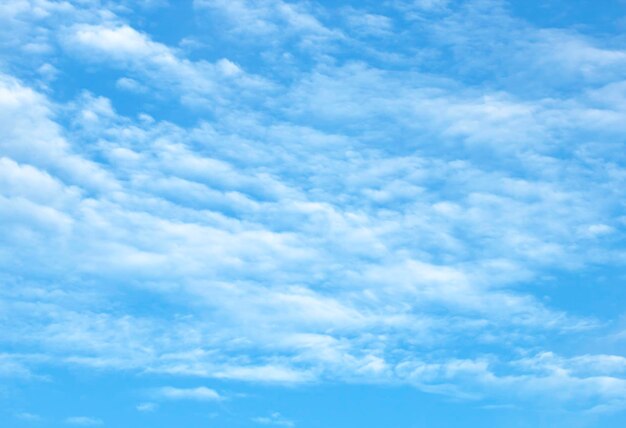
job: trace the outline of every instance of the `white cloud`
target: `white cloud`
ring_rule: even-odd
[[[43,420],[43,418],[39,415],[27,412],[22,412],[14,414],[16,415],[14,416],[18,419],[29,422],[39,422]]]
[[[85,96],[73,107],[85,114],[76,116],[85,135],[105,135],[95,148],[118,167],[114,182],[123,183],[118,192],[87,199],[82,191],[52,174],[6,158],[1,176],[9,190],[7,204],[21,219],[57,220],[49,235],[65,242],[52,266],[108,279],[124,278],[124,283],[144,292],[189,299],[206,314],[183,323],[128,316],[114,317],[95,305],[92,312],[77,313],[70,304],[55,303],[56,319],[47,319],[38,331],[21,335],[55,352],[64,362],[102,368],[127,368],[255,382],[299,383],[325,378],[408,382],[412,378],[393,374],[410,353],[415,336],[430,346],[454,346],[455,335],[480,334],[485,340],[507,336],[506,327],[512,324],[533,331],[584,329],[595,325],[552,309],[528,295],[507,288],[534,276],[543,264],[560,259],[561,249],[579,225],[604,224],[599,206],[589,209],[581,196],[539,176],[528,180],[513,179],[482,164],[406,154],[344,156],[353,146],[351,139],[284,124],[266,128],[248,123],[246,139],[230,128],[217,130],[201,127],[187,131],[159,122],[134,121],[118,116],[107,99]],[[318,159],[297,164],[311,175],[312,190],[302,191],[303,183],[290,175],[291,156],[308,153],[309,147],[341,147],[323,159],[332,169],[318,168]],[[265,154],[286,156],[287,163],[274,164],[261,158],[240,159],[236,156],[262,136],[277,142]],[[456,393],[455,389],[439,382],[447,376],[460,384],[466,378],[449,375],[451,369],[430,369],[434,374],[426,388]],[[443,199],[429,191],[424,182],[435,179],[449,182],[446,192],[460,191],[461,197]],[[530,111],[526,107],[499,108],[485,110],[505,119]],[[386,82],[397,77],[365,69],[366,82]],[[210,155],[193,150],[197,139],[215,147]],[[73,155],[70,142],[64,139],[59,162]],[[32,248],[14,241],[15,252],[35,257]],[[355,195],[351,201],[332,189],[336,182]],[[224,140],[239,144],[236,154],[213,142]],[[429,253],[442,252],[445,262],[423,261]],[[378,207],[390,201],[401,203],[393,210]],[[218,328],[209,321],[216,313],[223,319]],[[56,129],[47,112],[39,120]],[[45,105],[45,98],[31,90],[30,95]],[[441,94],[442,104],[459,102]],[[317,282],[334,284],[332,289],[314,286]],[[243,364],[236,359],[243,354],[251,358]],[[214,352],[221,356],[217,361],[207,356]],[[307,148],[294,143],[307,140]],[[451,315],[441,316],[442,307]]]
[[[270,416],[261,416],[253,418],[252,417],[252,421],[258,424],[265,425],[279,426],[288,427],[295,427],[296,425],[294,422],[288,419],[284,418],[281,414],[277,412],[273,412]]]
[[[126,62],[141,61],[147,58],[154,58],[155,63],[164,64],[173,64],[177,63],[177,59],[167,47],[159,43],[152,42],[147,36],[126,25],[116,27],[112,27],[89,25],[82,25],[75,28],[70,35],[70,40],[79,46],[83,46],[93,50],[93,54],[104,53],[110,56],[113,61]]]
[[[311,373],[298,371],[288,367],[269,365],[267,366],[253,366],[249,367],[241,366],[225,367],[216,373],[214,377],[225,379],[241,380],[251,382],[286,383],[288,384],[306,382],[313,379]]]
[[[111,62],[114,68],[126,70],[133,75],[118,80],[118,86],[127,89],[131,86],[135,89],[148,85],[156,91],[173,93],[186,103],[192,105],[214,106],[227,100],[225,96],[231,90],[252,90],[264,92],[273,86],[269,81],[246,73],[233,62],[224,57],[214,64],[203,60],[194,62],[187,59],[176,49],[151,40],[150,36],[127,25],[99,24],[78,24],[67,29],[61,39],[66,49],[79,55],[87,60],[97,63],[104,61]],[[141,83],[135,84],[128,81],[140,79]]]
[[[69,425],[86,426],[99,426],[104,424],[102,420],[90,417],[82,416],[75,416],[66,418],[64,422]]]
[[[261,1],[257,0],[236,0],[232,1],[218,0],[194,0],[195,8],[212,10],[217,12],[229,19],[233,30],[238,33],[249,33],[255,36],[276,36],[280,37],[286,33],[309,34],[325,37],[336,37],[340,35],[326,27],[309,11],[304,3],[294,2],[288,2],[280,0]]]
[[[155,411],[158,407],[157,403],[145,402],[141,403],[136,406],[137,411],[142,412],[151,412]]]
[[[186,388],[164,387],[158,390],[157,392],[160,397],[173,400],[187,400],[210,401],[218,401],[224,398],[214,390],[206,387]]]
[[[32,359],[21,355],[10,354],[6,353],[0,353],[0,377],[7,378],[33,378],[35,377],[29,367]]]
[[[361,206],[344,208],[333,194],[318,193],[318,201],[309,201],[296,182],[276,180],[278,173],[259,175],[252,167],[242,168],[226,153],[214,152],[211,157],[193,152],[188,139],[201,129],[186,132],[159,124],[139,122],[129,125],[112,110],[107,100],[87,97],[76,107],[94,114],[84,128],[86,133],[106,132],[108,142],[101,148],[120,168],[125,188],[113,200],[97,199],[83,200],[80,190],[67,188],[51,175],[7,159],[4,180],[12,180],[11,191],[45,206],[57,206],[82,234],[77,249],[68,248],[62,258],[80,261],[80,271],[112,278],[132,278],[136,287],[149,292],[182,294],[204,308],[223,315],[218,342],[204,342],[210,333],[201,327],[205,317],[190,323],[165,323],[147,318],[109,316],[105,313],[79,314],[59,306],[55,321],[47,321],[40,333],[23,335],[63,353],[65,362],[95,367],[146,368],[151,371],[260,382],[299,383],[326,377],[357,380],[366,377],[391,382],[402,359],[397,356],[415,334],[439,346],[458,333],[491,328],[490,335],[506,335],[502,327],[514,323],[525,328],[565,330],[592,326],[551,309],[529,296],[507,290],[507,286],[527,277],[540,261],[535,254],[545,246],[541,258],[549,257],[552,241],[562,239],[560,233],[553,234],[547,213],[540,224],[527,223],[525,212],[561,212],[559,228],[570,215],[590,225],[585,211],[567,213],[576,199],[550,184],[509,179],[465,162],[443,162],[421,157],[330,159],[343,169],[347,189],[387,192],[386,199],[374,198],[375,202],[407,199],[395,214],[387,210],[384,215],[360,197]],[[441,169],[449,172],[450,186],[468,186],[467,197],[448,202],[429,195],[421,181]],[[349,140],[306,133],[300,128],[283,126],[272,129],[281,145],[291,147],[294,136],[306,135],[314,144],[349,144]],[[466,244],[447,223],[463,226],[492,254],[502,258],[467,262]],[[261,349],[279,353],[279,358],[260,358],[243,365],[227,355],[253,354]],[[447,252],[447,264],[419,261],[423,253],[435,249]],[[334,293],[310,288],[311,278],[333,278]],[[426,388],[457,392],[436,383],[450,371],[437,369]],[[190,350],[210,350],[224,349],[218,363]],[[452,321],[435,313],[442,307],[468,319]],[[318,337],[329,329],[333,332],[313,346],[293,337]],[[494,232],[505,238],[508,253],[501,252],[501,241],[489,242]],[[268,221],[280,213],[282,231],[274,231]],[[394,340],[380,339],[366,332],[391,332]],[[407,190],[389,187],[392,182],[416,183]],[[246,221],[234,219],[215,210],[238,212]],[[420,235],[419,244],[407,239],[406,229]],[[184,331],[183,339],[154,341],[156,335],[171,338]],[[35,212],[30,206],[10,202],[13,209]],[[192,392],[171,390],[172,396],[191,397]],[[536,226],[543,228],[541,234],[523,235]],[[373,250],[378,253],[375,262],[366,260]],[[323,185],[324,169],[314,175]],[[237,277],[243,266],[248,280]],[[210,203],[202,209],[197,217],[198,203]],[[176,279],[174,288],[164,278]],[[286,356],[295,354],[298,365]],[[54,218],[47,210],[41,217]]]
[[[147,88],[137,81],[133,79],[125,77],[121,77],[116,82],[116,86],[120,89],[125,90],[130,92],[143,93],[147,91]]]
[[[59,74],[60,73],[58,69],[51,64],[47,63],[45,63],[38,68],[37,71],[45,81],[51,81],[57,78]]]
[[[296,67],[279,91],[268,80],[246,71],[252,60],[191,58],[109,13],[70,20],[59,34],[66,52],[98,69],[109,67],[125,74],[111,83],[144,99],[148,107],[165,94],[191,104],[212,104],[217,120],[186,110],[195,125],[179,126],[142,112],[121,116],[106,96],[84,93],[64,104],[9,75],[0,76],[0,265],[8,278],[0,293],[5,339],[45,354],[45,359],[0,355],[0,375],[31,376],[31,369],[47,363],[252,382],[291,384],[321,381],[408,383],[424,390],[466,398],[493,396],[544,397],[593,409],[605,402],[617,407],[624,392],[624,363],[620,355],[559,356],[550,352],[552,335],[601,333],[602,321],[568,314],[566,308],[541,297],[549,274],[617,264],[623,254],[602,242],[617,238],[623,226],[624,171],[615,145],[624,129],[622,83],[616,77],[624,62],[624,53],[588,37],[558,30],[537,31],[512,19],[498,6],[487,14],[476,1],[454,11],[441,1],[402,2],[409,14],[437,12],[444,17],[424,26],[435,49],[450,49],[455,61],[468,67],[445,76],[429,74],[405,56],[395,63],[358,61],[317,57]],[[274,47],[294,41],[326,53],[337,39],[358,47],[329,25],[320,5],[282,1],[198,1],[195,6],[225,17],[235,38],[245,34]],[[396,22],[379,13],[349,10],[347,20],[355,35],[395,37]],[[161,399],[221,400],[220,394],[208,388],[165,388],[155,392]],[[504,59],[497,70],[523,70],[505,82],[495,77],[488,88],[463,82],[471,69],[492,77],[493,58]],[[140,315],[124,299],[126,293],[141,294],[177,309]],[[51,15],[50,3],[38,11],[0,9],[11,23],[18,14]],[[31,51],[45,52],[53,36],[31,41]],[[535,96],[530,83],[539,81],[549,89],[550,96]],[[551,93],[568,80],[581,86],[571,93]],[[281,425],[290,422],[272,414],[255,422]],[[533,79],[553,70],[558,81]],[[40,72],[51,77],[56,72],[45,63]],[[503,32],[516,39],[494,44]],[[528,65],[520,60],[510,46],[519,47]],[[153,403],[142,403],[136,409],[149,412]],[[407,38],[422,30],[406,27]]]
[[[116,183],[110,179],[110,175],[94,163],[73,152],[68,141],[63,137],[61,127],[51,119],[53,106],[44,96],[23,85],[17,80],[5,75],[0,75],[0,125],[4,130],[0,155],[7,156],[14,161],[28,163],[36,167],[44,169],[64,179],[74,180],[91,189],[101,189],[112,190],[116,187]]]
[[[352,9],[348,9],[345,13],[350,29],[364,35],[387,36],[391,35],[393,30],[393,23],[392,19],[386,16],[364,12]]]

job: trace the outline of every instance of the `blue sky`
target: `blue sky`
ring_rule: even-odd
[[[619,0],[464,0],[307,1],[285,0],[104,1],[3,0],[0,4],[0,422],[1,427],[376,427],[411,428],[464,427],[623,427],[626,423],[626,206],[626,2]]]

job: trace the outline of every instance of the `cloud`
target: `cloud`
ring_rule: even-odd
[[[71,34],[71,41],[78,45],[94,49],[94,53],[104,53],[111,56],[112,59],[119,62],[124,62],[141,61],[146,59],[152,57],[159,63],[165,64],[170,63],[176,63],[177,61],[171,50],[162,44],[153,42],[145,35],[126,25],[117,27],[110,27],[90,25],[76,27]]]
[[[148,402],[143,402],[145,403],[141,403],[136,406],[137,411],[142,412],[151,412],[155,411],[158,407],[158,405],[154,403]]]
[[[269,416],[264,416],[252,418],[252,421],[258,424],[264,425],[268,425],[288,427],[292,427],[296,426],[294,422],[285,418],[278,412],[274,412]]]
[[[218,401],[224,398],[214,390],[206,387],[188,388],[162,387],[157,391],[158,395],[163,398],[173,400],[187,400],[210,401]]]
[[[150,36],[127,25],[108,24],[78,24],[71,27],[63,34],[62,41],[66,49],[92,62],[110,61],[116,68],[128,71],[132,76],[119,79],[117,85],[128,90],[131,86],[135,91],[148,83],[154,90],[161,92],[173,91],[183,102],[193,105],[215,106],[228,100],[227,95],[231,90],[244,91],[249,90],[265,92],[273,87],[269,81],[246,73],[232,61],[223,58],[213,63],[205,61],[191,61],[183,57],[181,51],[151,40]],[[131,83],[135,76],[143,81],[141,85]]]
[[[36,414],[25,412],[15,413],[15,417],[18,419],[29,422],[39,422],[43,420],[42,417]]]
[[[257,382],[299,383],[324,378],[409,382],[410,377],[393,375],[410,354],[415,334],[434,347],[454,347],[454,336],[480,334],[483,341],[509,337],[508,325],[535,331],[582,331],[594,327],[594,322],[572,317],[510,287],[534,277],[545,266],[563,260],[563,246],[584,261],[584,247],[574,252],[571,232],[585,225],[606,224],[600,205],[589,209],[582,195],[540,177],[515,179],[475,160],[459,161],[407,153],[344,157],[354,143],[351,139],[282,123],[266,129],[251,122],[245,139],[230,129],[199,127],[185,130],[163,122],[134,121],[116,114],[107,99],[85,96],[75,103],[76,139],[101,133],[107,137],[97,143],[101,168],[109,170],[119,192],[87,197],[82,178],[59,178],[28,163],[32,159],[3,160],[7,205],[16,221],[33,231],[37,222],[57,222],[43,231],[66,244],[49,266],[98,278],[98,293],[108,294],[111,279],[124,278],[124,284],[168,300],[174,295],[188,299],[193,316],[189,321],[109,314],[106,308],[91,302],[91,311],[76,311],[70,302],[54,301],[54,319],[35,311],[27,317],[40,326],[37,333],[24,329],[29,340],[54,351],[63,362],[93,367],[146,369],[158,373],[182,374]],[[293,143],[303,139],[315,147],[342,147],[338,152],[330,150],[325,160],[333,169],[317,168],[318,159],[297,166],[309,170],[309,184],[293,175],[290,154],[311,149]],[[287,162],[274,164],[261,158],[241,159],[213,141],[227,139],[247,149],[262,135],[277,142],[264,156],[287,156]],[[355,68],[387,88],[396,76]],[[437,386],[438,378],[445,379],[446,370],[437,370],[427,387],[455,393],[452,387]],[[72,142],[64,139],[60,160],[74,157]],[[198,139],[215,145],[210,155],[193,148]],[[13,249],[35,258],[32,248],[14,239]],[[31,297],[19,295],[16,288],[10,299],[36,307]],[[316,346],[293,338],[329,336]],[[444,182],[436,193],[428,190],[429,179]],[[46,126],[54,126],[48,112],[37,119]],[[340,199],[334,187],[338,181],[347,192]],[[32,91],[32,96],[45,106],[45,97]],[[222,322],[218,328],[211,320],[218,313]],[[332,281],[332,290],[315,284]],[[440,198],[440,190],[458,197]],[[246,364],[236,361],[243,355],[250,359]],[[55,272],[42,263],[42,272]],[[217,351],[220,359],[207,357]]]
[[[424,315],[428,326],[448,322],[427,316],[427,306],[435,304],[477,320],[506,326],[509,317],[525,326],[566,328],[576,321],[548,309],[531,298],[480,286],[480,281],[494,282],[494,275],[503,267],[509,282],[516,265],[503,263],[468,270],[466,266],[441,266],[405,258],[404,262],[383,263],[396,245],[405,245],[401,232],[406,224],[424,235],[435,232],[446,235],[445,220],[439,230],[432,221],[421,226],[418,219],[398,216],[375,226],[376,212],[344,212],[330,196],[327,202],[309,202],[286,185],[271,179],[237,170],[229,161],[197,156],[185,145],[168,143],[169,134],[149,123],[152,135],[133,124],[133,132],[140,138],[161,140],[154,152],[125,145],[127,125],[114,123],[118,119],[103,100],[88,100],[82,110],[114,119],[107,125],[113,153],[128,177],[142,177],[146,164],[157,175],[149,180],[127,179],[126,198],[114,203],[92,199],[81,208],[77,226],[92,236],[90,251],[71,252],[71,258],[84,260],[82,270],[100,273],[105,262],[108,275],[144,274],[152,282],[151,272],[158,266],[158,275],[179,278],[179,288],[200,303],[226,315],[235,330],[254,337],[247,346],[265,348],[267,342],[283,343],[280,352],[293,352],[293,342],[276,340],[276,336],[296,332],[314,333],[332,326],[337,332],[337,339],[346,342],[331,361],[327,354],[299,351],[302,358],[317,369],[292,367],[288,360],[279,363],[260,360],[256,365],[242,366],[226,361],[220,363],[194,362],[183,356],[167,362],[154,357],[171,351],[149,341],[165,327],[158,321],[128,317],[120,319],[95,312],[87,315],[69,312],[45,327],[45,334],[32,336],[51,346],[74,350],[65,361],[98,367],[138,367],[145,364],[156,372],[195,373],[219,378],[291,383],[313,380],[319,371],[327,376],[356,377],[365,372],[385,373],[385,366],[393,367],[398,361],[388,361],[385,350],[378,356],[356,355],[362,343],[343,340],[341,332],[360,335],[361,329],[386,329],[393,325],[400,343],[409,325],[421,325]],[[192,211],[206,191],[213,199],[221,192],[238,191],[241,197],[225,201],[223,207],[250,217],[250,226],[215,215],[197,223],[176,222],[124,206],[128,197],[155,198]],[[380,248],[381,261],[362,264],[359,272],[325,273],[347,289],[338,288],[335,294],[321,293],[302,286],[275,287],[258,281],[268,274],[304,280],[311,270],[323,269],[327,259],[360,256],[360,248]],[[432,209],[433,218],[468,211],[469,228],[478,233],[488,211],[501,206],[498,216],[512,219],[525,205],[508,212],[507,204],[524,194],[525,183],[510,182],[511,189],[487,189],[512,193],[507,198],[477,195],[467,201],[422,205],[422,210]],[[407,166],[417,161],[430,170],[439,167],[420,158],[400,159],[385,162],[365,160],[354,166],[344,162],[351,186],[375,188],[395,176],[412,172]],[[56,200],[42,199],[33,191],[55,185],[43,195],[60,194],[67,191],[50,176],[7,160],[7,173],[37,176],[38,184],[28,187],[24,177],[11,187],[22,196],[49,206]],[[265,216],[277,210],[284,219],[297,218],[295,232],[277,232],[261,228],[263,217],[255,219],[258,204],[264,204]],[[255,261],[247,267],[248,280],[234,287],[228,280],[233,268]],[[278,189],[269,199],[254,186],[261,180]],[[149,251],[140,248],[138,238],[153,240],[158,235],[158,244]],[[80,192],[68,193],[66,204],[82,206]],[[201,279],[207,273],[224,275],[222,284]],[[300,273],[302,260],[310,263],[313,253],[322,258]],[[294,195],[302,201],[276,202],[282,195]],[[199,342],[174,342],[183,349],[198,346]],[[426,249],[447,241],[434,237]],[[513,222],[508,220],[501,225],[503,231],[511,230]],[[350,293],[351,284],[359,284],[359,294]],[[320,229],[333,230],[333,234],[317,236]],[[411,313],[420,306],[424,312],[418,317]],[[166,180],[160,173],[162,167],[170,175]],[[166,328],[173,334],[178,327],[171,324]],[[463,164],[458,164],[462,174],[469,174]],[[189,198],[197,192],[192,204],[180,198]],[[218,253],[214,249],[210,242],[220,243]],[[163,215],[177,214],[168,207]],[[418,304],[404,305],[417,297]],[[215,264],[205,262],[209,253]],[[177,260],[169,267],[166,258]],[[100,206],[110,207],[105,211],[95,209]],[[481,171],[469,171],[479,178]],[[270,260],[262,254],[275,254]],[[249,202],[237,207],[246,197]],[[236,310],[245,304],[247,311]],[[382,346],[374,341],[367,346]],[[173,193],[166,189],[175,184]],[[458,251],[453,244],[448,251]],[[180,325],[180,332],[190,326]]]
[[[234,49],[187,53],[131,16],[132,6],[116,9],[56,11],[45,1],[36,18],[30,4],[11,2],[1,18],[19,27],[18,15],[45,34],[39,53],[59,43],[58,60],[40,59],[39,73],[50,76],[80,69],[94,78],[42,85],[16,63],[0,76],[0,254],[3,340],[20,353],[0,355],[0,375],[25,377],[58,365],[260,383],[299,384],[328,381],[412,385],[425,391],[471,400],[500,396],[524,402],[539,398],[589,409],[620,408],[624,391],[624,358],[594,344],[603,340],[612,317],[582,306],[573,310],[565,287],[574,275],[623,266],[624,159],[617,147],[624,130],[623,52],[608,42],[570,30],[538,29],[513,17],[500,2],[397,2],[361,10],[343,8],[335,20],[321,4],[277,1],[197,1],[195,9],[222,21],[211,34]],[[217,401],[225,398],[213,389],[164,387],[153,392],[159,399]],[[259,423],[289,426],[290,422],[275,414],[255,419]],[[137,411],[153,411],[153,403],[141,403]],[[416,39],[426,44],[412,51]]]
[[[45,358],[41,356],[6,353],[0,353],[0,377],[5,378],[38,379],[36,378],[43,379],[42,377],[33,373],[31,369],[33,363],[44,360]]]
[[[99,426],[104,424],[102,420],[90,417],[82,416],[75,416],[66,418],[64,422],[69,425],[86,426]]]
[[[427,27],[427,33],[435,44],[441,44],[449,50],[460,76],[472,76],[483,79],[494,79],[509,92],[525,91],[546,96],[561,93],[575,92],[586,84],[592,84],[608,80],[618,79],[620,65],[625,59],[624,52],[613,47],[601,44],[599,38],[594,38],[568,28],[538,28],[510,13],[509,2],[500,0],[475,0],[460,3],[457,7],[448,7],[442,19],[433,20]],[[481,51],[481,55],[474,54]]]
[[[131,92],[140,93],[146,92],[147,88],[140,83],[133,79],[124,77],[116,80],[116,85],[119,89],[124,90]]]
[[[392,35],[393,23],[392,19],[386,16],[382,15],[373,14],[352,9],[348,9],[346,13],[346,18],[349,26],[352,30],[364,35],[387,36]]]
[[[308,381],[312,379],[311,373],[303,372],[287,367],[269,365],[267,366],[257,366],[247,367],[243,366],[225,367],[214,375],[218,378],[240,380],[251,382],[288,383],[299,383]]]
[[[226,17],[230,22],[232,30],[237,33],[247,33],[257,36],[279,36],[290,33],[314,35],[325,37],[339,36],[338,34],[327,28],[309,11],[304,3],[296,2],[287,2],[280,0],[263,1],[253,0],[237,0],[233,1],[215,0],[194,0],[195,8],[212,10]]]
[[[24,162],[48,171],[63,179],[80,181],[82,185],[91,189],[113,190],[117,184],[110,178],[110,173],[74,152],[62,132],[62,128],[51,118],[54,107],[46,97],[30,88],[23,85],[16,79],[6,75],[0,75],[0,105],[2,109],[0,116],[0,123],[5,130],[1,151],[1,155],[11,157],[4,162]]]

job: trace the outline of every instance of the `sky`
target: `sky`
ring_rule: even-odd
[[[397,428],[622,428],[626,421],[626,0],[1,0],[0,5],[0,427]]]

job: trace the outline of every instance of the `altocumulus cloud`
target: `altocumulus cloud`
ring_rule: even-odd
[[[491,408],[549,405],[597,415],[625,408],[624,329],[614,303],[625,296],[613,286],[610,299],[586,299],[591,283],[598,297],[624,275],[626,167],[622,141],[626,131],[626,51],[619,37],[567,25],[545,25],[519,13],[516,3],[502,0],[397,1],[349,6],[315,1],[198,0],[188,3],[175,26],[190,32],[179,40],[164,29],[160,16],[175,7],[174,2],[72,2],[8,0],[0,7],[0,189],[0,377],[20,383],[56,377],[56,370],[74,369],[168,379],[155,385],[180,385],[176,380],[273,386],[347,384],[402,385],[463,400],[504,401]],[[205,386],[186,388],[139,386],[161,405],[207,405],[235,395]],[[278,412],[245,419],[247,423],[294,426]],[[99,425],[101,420],[72,416],[66,424]],[[141,403],[136,416],[148,417],[157,404]]]

